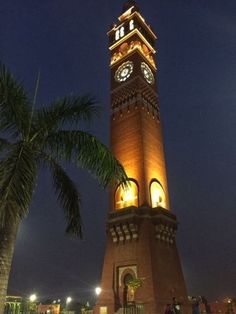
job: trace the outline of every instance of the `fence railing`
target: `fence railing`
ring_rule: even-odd
[[[128,305],[124,307],[124,314],[145,314],[144,309],[144,304],[130,304],[132,305]]]

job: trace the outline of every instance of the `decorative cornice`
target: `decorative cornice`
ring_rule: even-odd
[[[140,224],[143,219],[151,220],[154,226],[155,232],[155,238],[159,241],[161,241],[171,245],[175,242],[175,237],[177,226],[176,216],[167,210],[160,207],[155,208],[145,207],[134,207],[132,206],[109,214],[108,225],[108,229],[111,235],[112,241],[115,243],[123,243],[129,241],[138,240],[139,236],[139,228]]]
[[[139,41],[135,40],[137,41],[132,41],[128,43],[126,42],[125,42],[120,46],[125,46],[124,48],[120,47],[120,51],[114,52],[114,53],[111,57],[110,67],[111,66],[112,66],[117,63],[117,62],[130,55],[135,51],[137,51],[141,53],[141,54],[154,70],[156,71],[157,68],[153,57],[147,47]]]
[[[154,55],[156,52],[156,51],[152,46],[142,34],[136,27],[134,30],[133,30],[129,33],[123,37],[115,43],[108,48],[111,50],[112,50],[118,46],[122,43],[126,41],[129,38],[135,34],[137,34],[148,47],[152,52]]]

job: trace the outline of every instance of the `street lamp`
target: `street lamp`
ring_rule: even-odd
[[[72,299],[70,296],[66,298],[66,303],[65,310],[67,314],[68,312],[68,307],[69,303],[73,300]]]
[[[66,304],[69,304],[72,300],[72,298],[71,297],[67,297],[66,300]]]
[[[29,296],[29,301],[27,303],[27,313],[36,313],[36,306],[37,306],[35,302],[37,298],[36,293],[35,295],[34,293]]]
[[[32,302],[36,301],[37,297],[36,294],[32,294],[32,296],[31,294],[29,298],[30,302]]]

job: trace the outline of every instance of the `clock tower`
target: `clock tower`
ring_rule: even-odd
[[[174,297],[181,305],[181,313],[190,313],[187,297],[187,293],[176,244],[175,237],[177,226],[176,217],[170,209],[163,144],[159,108],[159,100],[157,88],[157,65],[154,58],[156,51],[155,44],[156,36],[141,14],[135,1],[129,1],[124,4],[122,15],[118,19],[118,23],[113,25],[108,33],[111,56],[111,145],[113,153],[123,165],[129,178],[129,184],[126,188],[121,185],[112,190],[110,194],[110,207],[107,225],[107,243],[101,282],[102,290],[94,309],[94,314],[112,314],[116,313],[137,314],[163,314],[167,303],[172,303]]]

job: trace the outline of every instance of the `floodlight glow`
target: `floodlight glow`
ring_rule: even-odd
[[[36,294],[32,294],[31,296],[30,294],[29,300],[32,302],[36,301],[37,297]]]
[[[67,297],[66,300],[66,302],[67,304],[71,302],[72,300],[72,298],[71,297]]]
[[[95,292],[97,296],[100,295],[100,294],[102,290],[100,287],[96,287],[95,290]]]

